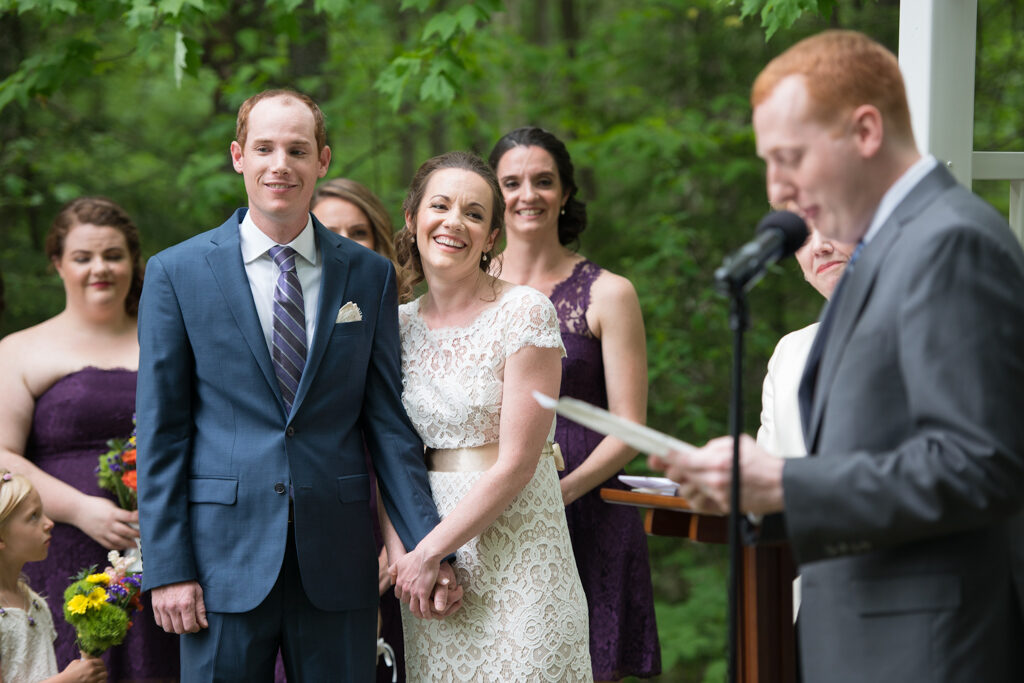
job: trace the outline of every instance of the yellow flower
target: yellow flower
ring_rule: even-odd
[[[83,595],[75,595],[68,601],[68,610],[73,614],[84,614],[88,605],[88,599]]]
[[[86,608],[99,608],[105,603],[107,596],[106,590],[100,587],[95,587],[87,597],[88,604]]]
[[[96,574],[91,574],[86,577],[86,581],[96,584],[109,585],[110,577],[105,573],[94,573]]]
[[[105,603],[107,595],[105,589],[96,586],[88,595],[76,595],[71,598],[68,603],[68,610],[74,614],[84,614],[87,610],[100,607]]]

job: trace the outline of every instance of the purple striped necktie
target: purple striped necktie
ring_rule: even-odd
[[[277,245],[269,249],[269,254],[279,269],[279,273],[274,293],[272,341],[272,356],[275,371],[286,406],[287,412],[291,411],[306,359],[306,329],[302,288],[295,269],[296,251],[290,247]]]

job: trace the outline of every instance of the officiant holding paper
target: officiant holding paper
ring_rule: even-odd
[[[1012,559],[1012,544],[1024,531],[1020,510],[1024,494],[1024,254],[999,213],[957,183],[940,161],[917,153],[898,61],[886,48],[855,32],[829,31],[800,42],[772,61],[756,79],[751,96],[758,155],[766,161],[768,197],[774,205],[794,201],[800,214],[825,237],[856,246],[845,273],[826,308],[801,381],[799,401],[808,458],[785,459],[771,455],[744,435],[741,445],[742,511],[765,514],[759,538],[789,540],[804,581],[800,636],[803,678],[807,682],[916,681],[1019,681],[1024,667],[1020,597],[1023,567]],[[681,494],[703,513],[728,509],[732,440],[720,437],[693,453],[676,453],[650,464],[681,484]]]

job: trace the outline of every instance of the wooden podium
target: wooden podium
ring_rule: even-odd
[[[787,545],[744,547],[740,571],[741,593],[738,599],[740,605],[737,680],[743,683],[792,683],[796,680],[795,647],[792,606],[792,581],[797,572]],[[647,533],[653,535],[681,537],[704,543],[728,543],[728,518],[692,512],[683,498],[605,488],[600,491],[602,499],[610,503],[635,506],[646,510],[644,526]]]

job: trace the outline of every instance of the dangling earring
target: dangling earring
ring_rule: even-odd
[[[485,267],[489,260],[489,256],[486,252],[481,254],[481,267]]]
[[[560,214],[561,215],[565,215],[566,211],[564,205],[561,209]]]

